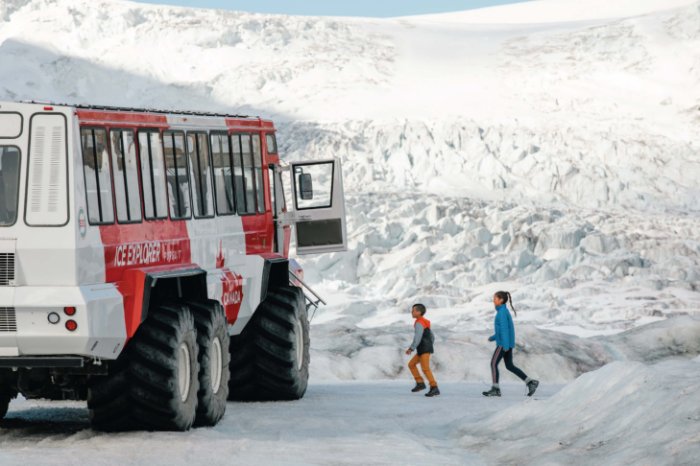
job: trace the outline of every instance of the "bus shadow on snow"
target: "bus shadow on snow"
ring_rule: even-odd
[[[60,407],[33,407],[16,411],[10,411],[4,419],[0,421],[0,438],[7,436],[15,436],[12,434],[21,434],[23,439],[30,437],[41,437],[60,434],[68,436],[86,429],[90,429],[89,414],[88,410],[84,408]]]

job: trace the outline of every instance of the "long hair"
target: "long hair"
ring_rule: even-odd
[[[503,302],[506,306],[509,302],[510,306],[513,311],[514,314],[517,318],[517,312],[513,304],[512,299],[510,292],[504,291],[499,291],[494,294],[500,299],[504,301]]]

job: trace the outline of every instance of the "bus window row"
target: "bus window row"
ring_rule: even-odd
[[[120,223],[135,223],[143,220],[209,218],[219,215],[245,215],[265,212],[265,200],[261,140],[258,134],[229,134],[224,131],[174,131],[115,129],[108,131],[99,127],[83,127],[81,131],[82,155],[88,207],[88,219],[91,224],[112,224],[115,220]]]

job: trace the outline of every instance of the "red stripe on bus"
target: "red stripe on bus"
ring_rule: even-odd
[[[163,114],[146,113],[136,112],[119,112],[105,111],[86,109],[77,109],[76,113],[81,124],[97,124],[120,123],[131,126],[147,126],[168,127],[167,116]]]
[[[266,213],[257,215],[241,216],[245,237],[246,251],[246,255],[257,254],[273,253],[274,243],[274,224],[271,211]]]

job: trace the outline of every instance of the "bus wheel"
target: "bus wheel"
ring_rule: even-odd
[[[228,394],[229,372],[229,342],[228,327],[223,307],[217,301],[208,301],[206,302],[194,302],[189,304],[193,314],[197,331],[197,341],[199,348],[199,382],[198,403],[195,426],[215,426],[225,414]]]
[[[0,420],[4,419],[4,418],[7,413],[11,399],[13,398],[10,394],[6,393],[0,388]]]
[[[93,427],[99,430],[118,430],[135,429],[185,431],[193,425],[195,419],[199,381],[198,350],[194,320],[187,306],[176,304],[166,304],[150,311],[147,319],[137,332],[127,348],[111,368],[108,376],[95,378],[91,381],[88,393],[88,406]]]
[[[303,292],[299,287],[283,286],[269,291],[265,300],[261,303],[252,320],[241,335],[231,339],[231,380],[229,388],[230,399],[248,401],[296,400],[302,398],[307,388],[309,371],[309,325]]]

